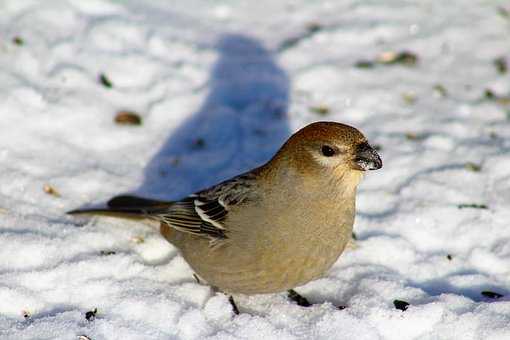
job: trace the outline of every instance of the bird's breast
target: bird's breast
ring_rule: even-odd
[[[351,235],[354,218],[354,204],[347,204],[339,205],[331,202],[311,202],[300,206],[278,211],[265,208],[269,213],[257,219],[250,218],[252,225],[247,225],[240,220],[238,226],[244,225],[242,230],[233,228],[231,244],[229,247],[238,249],[234,252],[237,259],[245,259],[239,266],[239,271],[244,273],[236,280],[228,280],[231,286],[230,291],[248,293],[264,293],[282,291],[304,284],[323,275],[335,262],[343,251]]]

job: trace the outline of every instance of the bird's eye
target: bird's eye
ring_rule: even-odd
[[[321,149],[322,154],[327,157],[331,157],[335,155],[336,152],[335,149],[330,146],[326,145],[323,145]]]

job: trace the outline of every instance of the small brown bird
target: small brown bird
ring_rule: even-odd
[[[251,294],[282,292],[304,284],[321,276],[335,263],[351,237],[355,214],[355,201],[356,189],[365,170],[381,169],[382,162],[378,154],[367,142],[366,138],[356,128],[333,122],[317,122],[307,126],[292,135],[271,160],[260,167],[175,202],[166,202],[128,196],[119,196],[110,200],[106,209],[76,210],[69,213],[95,213],[125,217],[137,217],[159,221],[162,235],[180,250],[184,258],[196,273],[208,283],[224,292]]]

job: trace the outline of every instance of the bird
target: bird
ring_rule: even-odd
[[[97,214],[120,217],[146,219],[158,222],[161,235],[176,247],[199,278],[214,288],[228,294],[264,294],[288,291],[290,296],[301,298],[293,289],[325,275],[340,256],[351,238],[355,216],[356,191],[365,171],[381,169],[382,161],[378,153],[368,142],[365,136],[356,128],[338,122],[315,122],[304,127],[292,135],[268,162],[256,168],[176,201],[163,201],[127,195],[118,196],[108,200],[106,208],[72,210],[69,214]]]

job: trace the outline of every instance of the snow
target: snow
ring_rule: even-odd
[[[305,0],[240,2],[93,1],[5,1],[0,4],[0,174],[0,339],[72,339],[82,335],[96,339],[510,339],[510,90],[509,73],[499,73],[492,62],[502,56],[510,63],[508,4],[504,1],[450,1],[310,2]],[[242,314],[235,317],[226,296],[196,282],[184,259],[150,225],[107,218],[81,219],[65,216],[65,211],[88,204],[102,202],[119,193],[130,192],[162,198],[177,198],[253,167],[268,159],[294,130],[316,120],[333,120],[357,126],[380,150],[385,167],[366,176],[359,190],[355,249],[345,252],[327,275],[296,290],[316,304],[305,309],[289,301],[284,294],[235,297]],[[372,61],[385,52],[413,52],[418,58],[416,65],[376,65],[372,68],[354,67],[358,61]],[[113,121],[116,111],[137,111],[143,122],[141,126],[120,126]],[[394,308],[394,299],[410,302],[406,312]],[[100,73],[112,80],[113,88],[103,87],[98,80]],[[96,320],[86,321],[85,312],[98,308]],[[499,299],[483,296],[482,290],[503,294]],[[486,97],[485,90],[490,88],[497,98]]]

